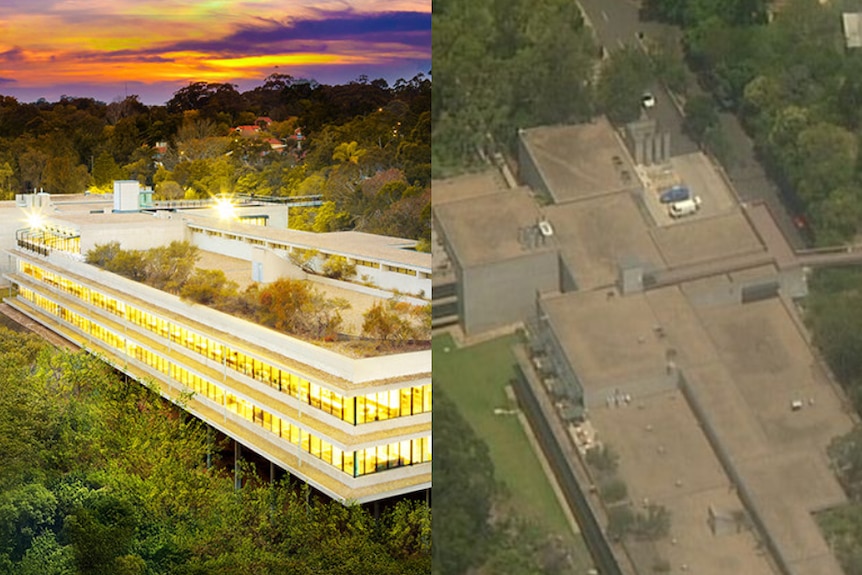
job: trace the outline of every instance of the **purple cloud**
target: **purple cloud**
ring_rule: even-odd
[[[6,51],[0,52],[0,60],[10,62],[20,62],[25,60],[24,52],[20,47],[16,46],[11,49]]]
[[[409,36],[411,32],[431,32],[431,14],[416,12],[385,12],[373,14],[363,14],[348,10],[338,12],[322,12],[319,19],[302,18],[281,22],[269,20],[262,20],[262,26],[245,26],[225,40],[237,42],[275,42],[299,40],[320,40],[377,37],[398,41],[403,34]]]
[[[427,48],[430,58],[431,40],[431,14],[416,12],[391,12],[364,14],[349,10],[337,12],[322,12],[322,19],[298,18],[282,22],[260,18],[257,25],[243,25],[235,32],[221,39],[184,41],[145,49],[137,53],[154,54],[170,51],[197,51],[227,54],[270,54],[292,52],[325,50],[325,44],[330,41],[349,40],[372,43],[393,43],[418,48]],[[117,54],[131,54],[136,52],[125,50]]]

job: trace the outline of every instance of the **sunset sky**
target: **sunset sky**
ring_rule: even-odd
[[[62,95],[92,97],[107,103],[136,93],[148,105],[165,103],[178,88],[198,81],[234,83],[241,92],[262,84],[268,74],[279,73],[329,84],[345,83],[364,75],[392,82],[431,71],[431,0],[1,0],[0,5],[0,95],[13,96],[26,103],[43,97],[53,102]]]

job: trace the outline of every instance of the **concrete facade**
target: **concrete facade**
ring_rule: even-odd
[[[533,201],[523,188],[512,190],[504,190],[435,205],[434,221],[452,264],[457,285],[458,308],[461,325],[465,333],[472,334],[509,325],[520,320],[535,307],[536,290],[559,290],[561,274],[555,239],[541,233],[538,224],[543,221]]]
[[[466,333],[475,334],[518,323],[535,312],[537,293],[545,291],[558,291],[560,284],[559,257],[555,252],[545,250],[460,271],[460,285],[470,286],[459,294],[462,323]]]

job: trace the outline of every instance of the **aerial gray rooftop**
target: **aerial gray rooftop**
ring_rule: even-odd
[[[446,203],[435,206],[435,215],[440,230],[446,239],[460,265],[465,268],[513,258],[535,251],[556,249],[552,242],[529,248],[521,241],[523,230],[536,225],[542,217],[534,201],[523,187],[515,190],[503,191]]]
[[[521,131],[521,138],[556,202],[562,203],[640,187],[637,175],[627,152],[606,118],[600,117],[589,123],[574,125],[565,125],[530,128]]]
[[[481,172],[465,174],[450,178],[432,181],[433,203],[435,207],[453,201],[458,201],[508,189],[500,173],[495,169],[489,169]]]

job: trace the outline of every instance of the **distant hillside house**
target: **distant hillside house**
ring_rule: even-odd
[[[244,137],[252,137],[256,136],[261,132],[261,128],[257,125],[242,125],[235,128],[234,127],[234,131],[238,133]]]

